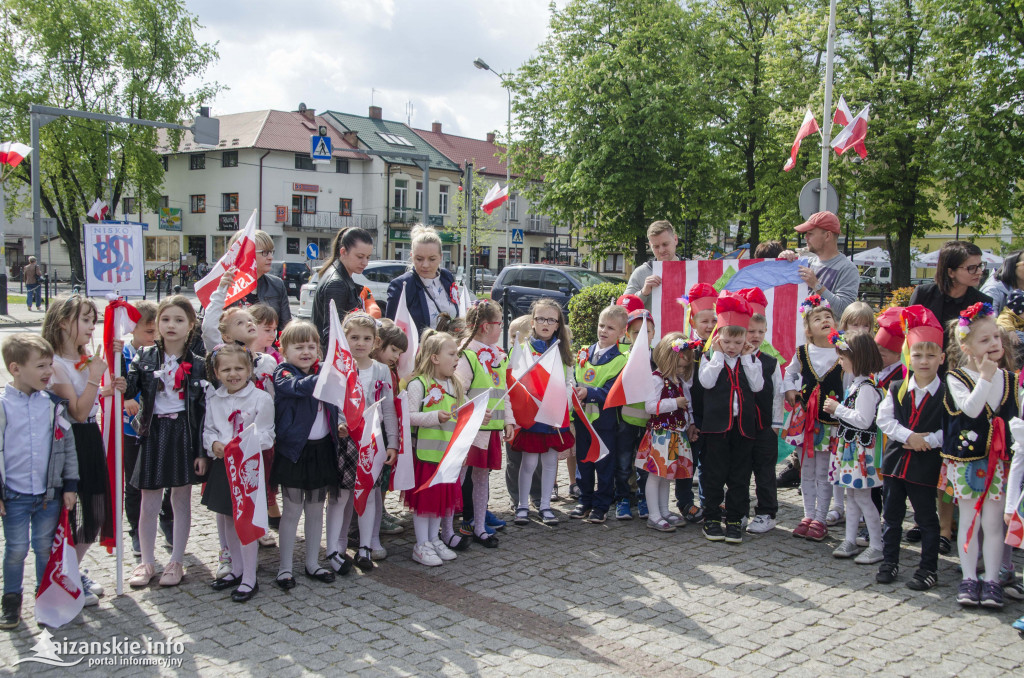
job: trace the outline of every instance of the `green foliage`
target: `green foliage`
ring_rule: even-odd
[[[626,283],[604,283],[585,288],[571,298],[568,305],[569,327],[572,333],[574,350],[578,350],[596,342],[598,318],[602,310],[609,305],[614,303],[625,291]]]

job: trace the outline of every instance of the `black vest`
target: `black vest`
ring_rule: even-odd
[[[889,439],[883,454],[881,472],[883,476],[897,478],[910,483],[932,487],[938,486],[942,462],[941,448],[924,451],[914,451],[904,448],[902,443]],[[947,416],[943,402],[946,396],[946,385],[940,381],[940,385],[934,396],[929,396],[923,405],[917,424],[911,429],[915,432],[925,434],[944,430]],[[914,390],[911,386],[900,404],[898,393],[903,382],[899,380],[890,384],[888,391],[892,398],[894,418],[903,427],[909,428],[913,409]]]
[[[956,461],[973,461],[987,457],[991,440],[992,426],[991,422],[994,417],[1001,417],[1006,425],[1006,454],[1012,456],[1012,438],[1009,431],[1008,422],[1020,412],[1018,392],[1014,373],[1006,370],[1000,370],[996,378],[1003,378],[1003,397],[998,407],[994,409],[987,404],[980,416],[973,418],[965,416],[954,402],[951,392],[947,389],[944,400],[946,409],[949,415],[944,433],[943,457]],[[947,378],[956,378],[973,392],[975,381],[961,368],[949,372]]]
[[[739,359],[732,369],[724,365],[714,386],[703,391],[703,417],[701,429],[702,433],[723,433],[736,429],[743,437],[753,438],[756,432],[757,404]],[[738,392],[739,415],[733,415],[732,397],[734,390]]]
[[[757,426],[758,431],[771,427],[773,423],[773,405],[775,396],[773,378],[777,369],[778,364],[775,358],[760,351],[757,356],[761,364],[764,384],[762,390],[754,394],[757,410],[758,421]]]
[[[855,443],[867,448],[874,448],[878,428],[873,420],[868,429],[859,429],[845,422],[841,419],[837,419],[838,423],[836,430],[841,444],[845,442]],[[844,407],[855,409],[857,399],[864,388],[876,389],[874,382],[869,379],[858,383],[848,394],[843,402]]]
[[[892,383],[902,380],[903,370],[897,363],[896,369],[894,369],[883,379],[877,380],[877,386],[886,391]]]
[[[809,356],[807,345],[800,345],[797,350],[796,358],[799,362],[802,380],[801,399],[804,404],[808,402],[815,387],[820,385],[820,390],[817,415],[818,421],[829,424],[834,424],[838,421],[822,408],[828,396],[831,395],[838,399],[842,397],[844,391],[841,365],[838,358],[830,369],[823,375],[818,375],[813,369]]]

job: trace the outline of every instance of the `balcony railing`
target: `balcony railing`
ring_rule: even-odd
[[[299,229],[306,230],[335,231],[349,227],[356,227],[375,231],[377,227],[377,216],[369,214],[358,214],[351,216],[341,216],[335,212],[319,212],[307,213],[292,212],[289,221],[285,223],[285,230]]]
[[[538,234],[555,235],[556,229],[547,216],[531,216],[527,218],[524,227],[524,232],[530,234]]]
[[[391,215],[390,223],[414,224],[422,222],[422,211],[408,208],[391,208]],[[428,225],[439,227],[444,227],[444,215],[430,214],[428,220]]]

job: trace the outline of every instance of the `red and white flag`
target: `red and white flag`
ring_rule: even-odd
[[[849,125],[853,118],[853,116],[843,96],[840,96],[833,119],[833,124],[837,124],[843,126]]]
[[[508,190],[508,186],[502,189],[496,181],[494,185],[486,194],[482,202],[482,210],[489,215],[498,207],[509,199]]]
[[[812,112],[808,109],[805,114],[803,121],[791,149],[791,157],[784,165],[783,170],[788,172],[795,167],[796,159],[803,139],[815,133],[819,132],[818,124]]]
[[[241,543],[246,546],[264,535],[269,528],[269,522],[267,508],[267,492],[262,453],[259,442],[259,434],[254,423],[247,427],[224,447],[224,463],[230,487],[235,528]]]
[[[419,347],[419,331],[408,309],[406,298],[406,285],[404,284],[398,301],[394,318],[394,322],[408,338],[408,349],[399,356],[396,369],[400,379],[408,379],[413,372],[416,358]]]
[[[553,351],[549,349],[541,358],[536,367],[532,372],[542,377],[546,374],[546,382],[535,422],[544,424],[557,428],[563,428],[569,426],[569,400],[564,365],[559,351]]]
[[[413,459],[414,451],[412,440],[412,429],[410,420],[407,390],[402,392],[396,399],[396,412],[399,426],[398,433],[399,441],[398,454],[395,466],[390,476],[390,489],[394,491],[403,491],[411,489],[415,486],[415,476]]]
[[[507,378],[509,399],[517,424],[523,428],[529,428],[538,423],[549,423],[544,419],[554,419],[555,415],[551,411],[545,416],[539,415],[551,378],[552,365],[561,365],[557,339],[539,358],[534,359],[528,349],[522,347],[520,353],[514,356],[507,371]],[[563,370],[562,383],[562,392],[566,391]],[[555,412],[559,411],[556,404],[549,403],[549,407],[553,407]],[[566,417],[565,423],[558,424],[559,428],[569,425]],[[566,399],[566,416],[568,404]]]
[[[356,481],[354,491],[354,507],[357,514],[361,516],[365,511],[369,494],[373,489],[375,483],[380,474],[387,456],[386,449],[381,430],[380,400],[367,407],[363,414],[363,423],[362,434],[358,444],[359,448]]]
[[[434,473],[427,482],[420,486],[420,490],[441,484],[458,482],[460,473],[475,438],[481,427],[486,414],[490,391],[487,390],[458,409],[455,414],[456,426],[451,439]]]
[[[579,422],[586,428],[589,433],[591,441],[588,449],[581,461],[592,463],[603,460],[610,452],[603,441],[598,434],[585,414],[583,406],[575,392],[573,392],[572,397],[573,409]]]
[[[0,144],[0,164],[9,166],[13,169],[19,165],[25,157],[31,153],[32,148],[24,144],[16,142],[4,142]]]
[[[234,266],[236,270],[235,279],[228,289],[224,304],[225,309],[244,297],[256,288],[257,282],[255,253],[256,253],[255,233],[257,212],[254,210],[240,236],[214,265],[209,273],[194,285],[195,292],[204,308],[210,304],[210,298],[219,285],[221,280],[228,268]]]
[[[867,150],[864,143],[867,133],[870,104],[867,104],[853,119],[849,125],[840,132],[831,143],[837,154],[841,155],[852,148],[859,154],[862,159],[867,159]]]
[[[71,538],[67,509],[61,507],[61,515],[54,536],[49,557],[42,582],[36,594],[35,617],[38,622],[53,628],[61,627],[73,620],[84,608],[84,596],[77,557]]]
[[[109,208],[106,202],[97,198],[88,211],[86,215],[98,222],[103,220],[106,216]]]
[[[647,342],[641,337],[631,348],[625,366],[613,383],[605,399],[604,409],[631,404],[643,402],[650,390],[652,377],[650,348]]]
[[[333,298],[329,303],[330,323],[330,330],[328,346],[313,394],[315,398],[338,406],[344,416],[350,437],[357,441],[361,439],[365,395],[358,377],[358,371],[337,313]]]

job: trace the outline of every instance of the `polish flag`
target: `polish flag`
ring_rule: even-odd
[[[603,460],[610,452],[601,438],[600,438],[585,414],[584,409],[575,392],[573,392],[572,397],[573,409],[578,420],[588,430],[591,440],[590,445],[586,454],[581,460],[586,462],[593,463]]]
[[[467,403],[455,412],[456,424],[451,440],[434,473],[429,480],[419,488],[420,490],[440,484],[454,483],[459,480],[460,473],[474,440],[482,425],[487,409],[490,394],[488,390]]]
[[[500,188],[499,183],[496,181],[494,185],[486,194],[482,202],[482,210],[489,215],[499,206],[509,199],[508,192],[508,185],[504,188]]]
[[[560,352],[553,346],[541,357],[532,373],[546,382],[540,400],[539,410],[535,419],[536,423],[546,424],[556,428],[563,428],[569,426],[569,401],[564,366],[561,360]]]
[[[57,525],[43,579],[36,594],[35,615],[37,622],[53,628],[62,626],[72,621],[82,610],[84,606],[83,590],[76,552],[72,543],[67,510],[62,507],[60,519]]]
[[[109,209],[107,203],[97,198],[88,211],[86,215],[98,222],[104,219]]]
[[[255,253],[256,247],[254,236],[256,225],[257,211],[254,209],[241,235],[215,264],[207,276],[195,283],[194,289],[203,307],[209,306],[211,296],[218,286],[227,269],[234,266],[236,270],[235,279],[228,289],[224,304],[225,309],[244,297],[256,288],[257,282]]]
[[[333,298],[329,303],[330,323],[330,330],[328,346],[313,394],[319,400],[337,405],[344,415],[350,438],[361,440],[365,398],[358,376],[358,371],[337,313]]]
[[[16,142],[4,142],[0,144],[0,164],[9,165],[12,169],[18,166],[22,161],[26,157],[31,153],[32,148],[26,145]]]
[[[458,299],[458,316],[462,318],[466,317],[470,304],[469,299],[468,284],[464,283],[460,289]]]
[[[390,477],[390,489],[394,491],[403,491],[412,489],[415,485],[415,476],[413,460],[414,450],[412,440],[412,428],[410,420],[407,390],[402,392],[396,399],[396,407],[398,418],[398,432],[399,442],[397,460],[393,471]]]
[[[808,109],[805,114],[804,119],[791,149],[791,157],[784,165],[783,170],[788,172],[795,167],[796,159],[803,139],[815,133],[819,132],[819,128],[813,113]]]
[[[508,374],[518,380],[536,362],[533,358],[532,353],[521,343],[519,333],[516,333],[514,341],[509,353]]]
[[[864,142],[866,138],[869,116],[870,104],[867,104],[853,119],[850,123],[831,143],[837,154],[841,155],[852,148],[859,154],[862,159],[867,159],[867,150]]]
[[[612,385],[605,399],[604,409],[642,402],[646,399],[647,393],[650,389],[652,373],[650,359],[650,348],[647,342],[643,340],[639,340],[631,346],[626,364]],[[638,335],[638,339],[644,338]]]
[[[269,527],[267,507],[267,491],[258,431],[254,422],[224,447],[224,462],[231,492],[234,523],[241,545],[247,545],[265,535]]]
[[[398,302],[394,322],[408,338],[408,349],[400,355],[396,369],[400,379],[408,379],[413,372],[419,345],[419,331],[408,309],[406,298],[406,286],[404,283]]]
[[[387,456],[386,448],[381,431],[380,401],[377,401],[363,412],[363,429],[359,444],[358,460],[356,480],[354,491],[354,506],[356,513],[360,516],[364,514],[369,494],[373,489],[375,483],[380,474]]]
[[[848,126],[853,119],[853,116],[843,96],[841,96],[838,103],[833,119],[833,124],[837,124],[843,126]]]

